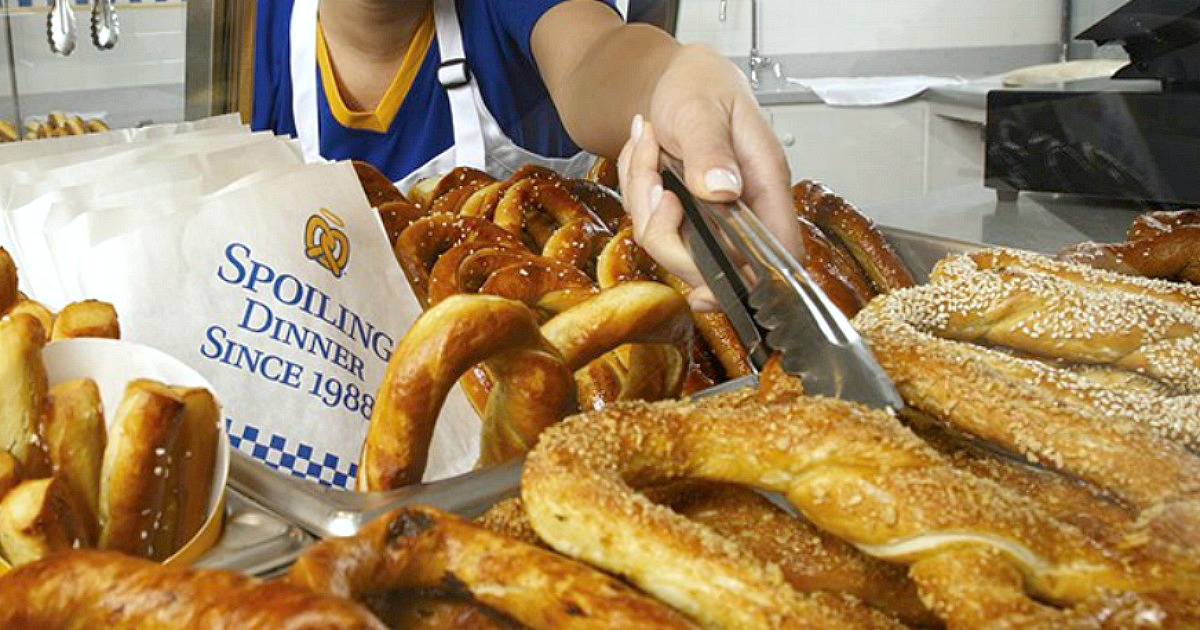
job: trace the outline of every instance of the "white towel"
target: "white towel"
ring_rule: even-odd
[[[912,76],[806,78],[802,79],[788,78],[788,82],[806,87],[811,90],[826,104],[837,106],[876,106],[900,102],[916,96],[930,88],[963,83],[966,80],[955,77],[940,77],[916,75]]]

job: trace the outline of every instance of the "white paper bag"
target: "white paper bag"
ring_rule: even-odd
[[[161,349],[197,369],[222,393],[232,445],[278,470],[340,488],[352,487],[376,392],[393,348],[422,310],[395,262],[377,215],[369,206],[350,164],[310,165],[248,186],[235,186],[142,227],[100,243],[78,258],[75,269],[84,294],[116,304],[126,339]],[[466,472],[477,458],[480,423],[464,398],[457,391],[447,403],[435,434],[427,480]]]

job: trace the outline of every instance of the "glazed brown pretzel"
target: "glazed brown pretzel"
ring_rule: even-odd
[[[561,419],[575,407],[574,383],[559,354],[541,335],[533,312],[521,303],[490,296],[451,296],[424,313],[397,346],[381,383],[361,457],[357,486],[362,491],[393,489],[421,481],[427,461],[429,446],[438,413],[455,380],[476,364],[484,362],[493,381],[483,415],[480,464],[496,464],[528,450],[542,429]]]
[[[394,251],[397,260],[408,279],[417,297],[424,306],[428,306],[428,285],[431,271],[440,256],[455,246],[465,242],[478,241],[495,244],[500,242],[518,249],[524,246],[510,234],[488,221],[469,217],[458,217],[450,215],[433,215],[416,221],[406,229],[395,242]]]
[[[540,180],[531,178],[517,181],[506,191],[496,207],[493,219],[496,225],[518,236],[527,234],[532,250],[541,252],[555,230],[574,221],[586,221],[604,230],[603,222],[587,208],[581,204],[561,180]]]
[[[841,311],[849,317],[857,313],[875,294],[866,284],[854,267],[854,263],[839,249],[813,224],[802,217],[797,217],[802,237],[805,256],[803,266],[817,284]]]
[[[1156,211],[1148,212],[1138,216],[1131,224],[1127,234],[1127,240],[1134,241],[1168,232],[1179,226],[1200,224],[1200,210],[1192,209],[1193,210],[1169,211]]]
[[[490,607],[530,628],[596,628],[601,627],[690,628],[695,626],[679,614],[598,571],[548,551],[501,536],[451,515],[427,507],[401,508],[370,523],[354,537],[326,540],[304,551],[288,574],[287,581],[320,593],[360,600],[402,589],[443,589]]]
[[[803,179],[793,187],[793,200],[798,213],[803,217],[835,237],[844,246],[866,274],[879,294],[914,285],[914,281],[911,274],[899,256],[873,222],[852,205],[819,183]]]
[[[772,610],[807,614],[776,598],[768,609],[759,608],[767,594],[787,592],[774,578],[749,567],[707,531],[654,507],[630,489],[681,478],[730,481],[781,493],[818,527],[852,543],[863,552],[895,562],[912,563],[967,546],[995,548],[1020,571],[1027,589],[1043,599],[1065,603],[1092,601],[1108,590],[1142,592],[1170,589],[1193,593],[1200,580],[1188,567],[1142,563],[1115,553],[1041,511],[1037,505],[1001,487],[956,469],[886,414],[831,399],[802,398],[790,403],[746,406],[744,398],[732,405],[728,399],[696,404],[632,404],[573,418],[547,431],[527,459],[522,481],[522,497],[535,532],[555,549],[616,573],[708,624],[744,625]],[[604,544],[605,540],[630,541],[620,547]]]
[[[353,160],[352,164],[361,186],[371,206],[377,208],[385,203],[396,202],[407,202],[405,196],[397,189],[389,178],[368,162]]]
[[[1177,226],[1157,234],[1141,236],[1138,240],[1109,244],[1085,242],[1064,249],[1059,255],[1061,259],[1128,275],[1153,278],[1176,279],[1195,284],[1200,284],[1200,224],[1186,224]]]
[[[0,627],[52,629],[117,627],[154,629],[177,627],[204,628],[275,628],[292,630],[338,628],[377,630],[386,627],[358,604],[278,582],[263,582],[231,571],[203,570],[167,567],[115,553],[91,551],[64,552],[18,568],[0,578]]]

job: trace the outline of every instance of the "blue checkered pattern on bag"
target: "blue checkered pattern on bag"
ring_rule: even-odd
[[[274,469],[296,477],[313,481],[325,486],[351,490],[357,473],[357,465],[343,460],[335,455],[317,450],[310,445],[290,440],[277,434],[268,434],[256,427],[248,425],[236,427],[232,419],[227,419],[226,424],[231,446]]]

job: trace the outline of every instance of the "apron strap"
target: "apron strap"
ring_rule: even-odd
[[[316,46],[319,0],[295,0],[290,21],[290,71],[293,94],[292,102],[293,116],[302,153],[307,162],[321,162],[317,105],[318,100],[316,74],[317,70]]]
[[[629,17],[629,10],[630,0],[615,0],[615,4],[616,8],[623,20],[628,21]]]
[[[456,164],[486,170],[486,150],[482,124],[475,105],[477,86],[471,75],[470,67],[466,58],[460,24],[458,18],[455,0],[434,0],[434,15],[441,61],[437,75],[448,96],[453,126]]]

